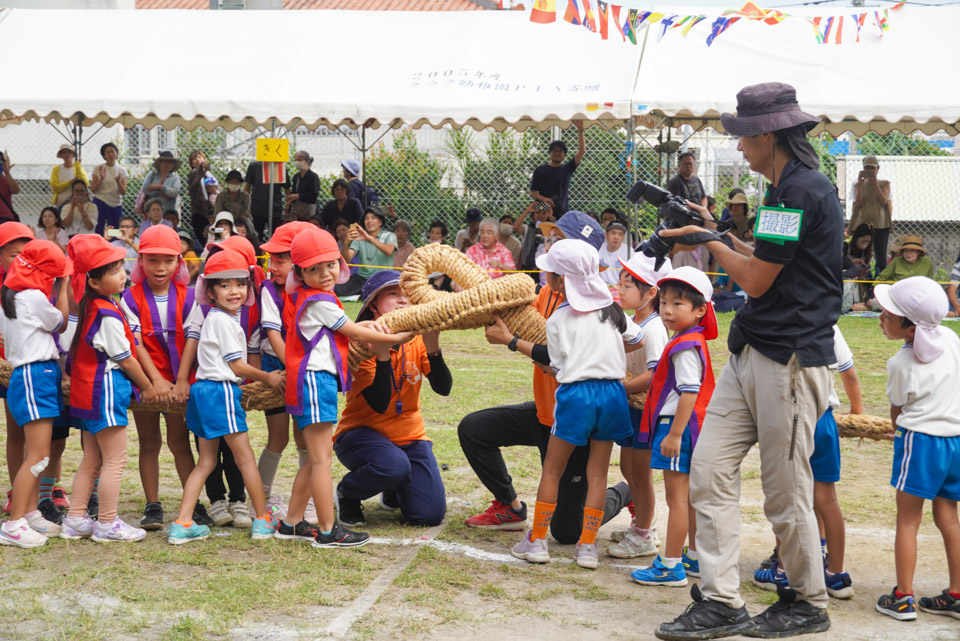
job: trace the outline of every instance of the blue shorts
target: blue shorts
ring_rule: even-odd
[[[323,422],[336,423],[337,419],[338,401],[337,396],[339,385],[335,375],[325,371],[306,371],[302,391],[304,414],[298,416],[294,416],[297,427],[301,430],[310,425]]]
[[[950,437],[938,437],[898,427],[895,434],[891,485],[898,490],[912,495],[931,500],[940,497],[955,501],[960,501],[960,436]]]
[[[241,404],[241,390],[235,383],[227,381],[199,380],[191,386],[186,415],[186,423],[189,430],[201,438],[211,440],[235,433],[247,432],[246,416]]]
[[[114,369],[104,374],[103,385],[100,402],[100,418],[91,420],[77,418],[73,419],[79,429],[95,434],[108,427],[121,426],[128,426],[127,410],[130,404],[133,390],[131,382],[127,376],[119,369]]]
[[[283,371],[285,368],[283,364],[278,357],[261,351],[261,370],[265,372],[270,372],[279,370]]]
[[[828,408],[816,423],[815,432],[814,452],[810,458],[810,464],[815,482],[835,483],[840,480],[841,463],[838,428],[834,418],[832,408]]]
[[[614,441],[627,438],[632,434],[627,397],[621,381],[592,379],[559,385],[555,397],[554,422],[550,434],[576,446],[586,445],[590,440],[603,441]]]
[[[662,416],[657,419],[651,450],[651,461],[650,465],[651,469],[669,470],[689,474],[693,448],[692,444],[689,423],[684,429],[681,441],[681,450],[679,456],[668,458],[663,456],[661,452],[661,445],[663,440],[670,432],[673,420],[673,416]]]
[[[631,436],[617,440],[616,444],[622,447],[643,450],[650,450],[650,444],[646,442],[646,437],[641,439],[640,434],[640,430],[643,410],[628,406],[632,430]]]
[[[10,379],[7,400],[8,407],[16,423],[22,427],[30,422],[42,419],[59,417],[63,409],[61,386],[61,370],[58,360],[50,360],[29,363],[14,369]]]

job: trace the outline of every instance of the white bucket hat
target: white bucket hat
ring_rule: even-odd
[[[564,277],[566,298],[572,308],[583,313],[601,309],[613,303],[613,299],[607,284],[599,277],[599,254],[590,244],[569,239],[561,239],[555,243],[548,253],[537,257],[536,264],[538,268]]]
[[[667,276],[660,279],[657,284],[659,288],[664,283],[672,280],[682,282],[697,290],[704,298],[707,308],[706,314],[701,321],[701,325],[705,328],[703,335],[708,340],[712,340],[718,337],[718,323],[712,301],[713,287],[708,276],[700,270],[691,266],[681,266],[671,271]]]
[[[937,359],[943,352],[941,333],[950,331],[940,326],[940,322],[945,318],[948,312],[948,299],[942,287],[931,279],[923,276],[914,276],[892,284],[878,284],[874,290],[874,295],[880,306],[891,314],[906,317],[916,325],[914,341],[914,354],[920,362],[927,363]]]

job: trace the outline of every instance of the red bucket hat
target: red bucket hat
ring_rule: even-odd
[[[274,232],[269,241],[260,245],[262,250],[270,253],[277,253],[290,252],[291,245],[295,237],[305,229],[316,229],[316,226],[308,222],[302,221],[291,221],[277,228]]]
[[[55,278],[69,276],[74,273],[74,265],[72,260],[65,256],[60,246],[50,240],[31,240],[24,246],[23,250],[12,262],[3,283],[7,287],[15,291],[23,291],[29,289],[36,289],[44,293],[48,300],[52,295],[53,284]]]
[[[0,225],[0,248],[15,240],[24,239],[32,241],[35,237],[34,231],[29,227],[22,223],[14,221],[8,221]]]
[[[350,277],[350,271],[348,265],[341,255],[337,242],[329,232],[315,228],[298,233],[290,246],[291,258],[294,265],[304,269],[321,262],[339,260],[340,266],[340,271],[337,284],[346,283]],[[301,284],[301,280],[297,278],[295,269],[291,269],[287,277],[286,289],[288,293],[293,293]]]
[[[253,245],[247,238],[237,235],[233,235],[222,241],[215,243],[208,243],[207,249],[214,253],[224,249],[229,249],[240,253],[247,261],[248,267],[253,273],[254,284],[257,290],[266,276],[264,270],[257,264],[256,251]]]
[[[149,228],[140,236],[139,247],[139,252],[141,256],[145,254],[155,254],[179,257],[178,271],[173,277],[174,283],[188,285],[190,281],[189,271],[181,255],[181,246],[180,237],[174,229],[165,225],[156,225]],[[134,265],[130,277],[132,282],[139,284],[146,280],[146,274],[141,262],[137,260]]]
[[[250,269],[247,263],[247,259],[240,253],[232,249],[226,248],[209,257],[206,261],[203,275],[197,280],[195,295],[196,300],[203,304],[211,305],[215,303],[207,292],[206,281],[210,279],[222,279],[227,278],[250,279]],[[243,305],[252,306],[255,302],[255,296],[253,284],[247,288],[247,298]]]
[[[79,234],[71,238],[67,247],[69,258],[73,261],[75,268],[75,275],[71,282],[75,299],[78,303],[84,295],[87,272],[97,268],[125,258],[127,253],[124,248],[112,245],[102,237],[92,234]]]

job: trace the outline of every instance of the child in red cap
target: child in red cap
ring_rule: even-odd
[[[293,269],[288,275],[286,287],[291,296],[292,320],[289,327],[296,332],[284,347],[288,383],[286,391],[287,412],[294,417],[307,445],[309,464],[296,473],[288,513],[278,527],[278,536],[283,531],[283,538],[312,539],[314,547],[354,547],[368,543],[369,535],[348,530],[334,521],[332,481],[330,467],[332,456],[332,428],[337,419],[337,391],[347,392],[350,387],[347,359],[348,339],[387,344],[406,343],[415,336],[410,332],[387,334],[349,320],[333,290],[335,285],[345,283],[350,277],[349,270],[332,235],[325,231],[314,229],[298,233],[290,247]],[[319,525],[315,528],[302,519],[310,494],[317,500]]]
[[[164,225],[155,225],[142,233],[139,244],[139,256],[129,272],[133,286],[124,292],[120,304],[136,341],[136,352],[138,359],[160,398],[184,402],[188,395],[190,371],[180,376],[180,366],[186,340],[185,325],[194,304],[194,290],[189,285],[189,272],[180,252],[180,238],[172,228]],[[138,467],[146,501],[140,524],[144,530],[157,530],[163,527],[163,509],[159,499],[159,457],[163,439],[160,428],[160,412],[137,410],[133,412],[139,443]],[[184,416],[179,413],[165,413],[167,444],[174,458],[175,467],[182,486],[195,465]]]
[[[198,438],[199,460],[185,483],[179,517],[171,526],[168,542],[177,545],[206,538],[209,534],[209,527],[195,522],[191,517],[204,482],[216,466],[219,443],[222,437],[231,449],[249,492],[256,516],[252,524],[252,539],[271,538],[276,526],[266,507],[261,480],[247,434],[246,415],[240,403],[242,393],[238,385],[246,379],[264,382],[282,393],[284,382],[281,372],[263,372],[246,362],[248,339],[241,324],[241,310],[254,304],[255,298],[251,283],[249,264],[242,254],[227,248],[209,258],[196,290],[197,302],[212,305],[202,324],[197,351],[197,380],[191,387],[187,410],[187,426]]]
[[[76,235],[68,244],[68,253],[77,270],[72,282],[74,297],[79,306],[77,328],[70,347],[71,367],[71,415],[82,432],[83,456],[72,486],[70,511],[63,521],[60,537],[69,539],[92,538],[97,542],[138,541],[146,536],[145,530],[131,526],[118,517],[118,505],[121,477],[127,461],[127,412],[135,386],[141,390],[142,400],[149,402],[159,395],[136,358],[134,337],[126,320],[114,297],[123,291],[127,277],[124,265],[125,249],[114,246],[98,235]],[[93,522],[87,514],[87,506],[99,471],[99,519]]]
[[[3,312],[0,316],[0,330],[4,338],[6,358],[14,368],[9,384],[8,407],[16,424],[23,429],[26,454],[14,478],[10,518],[0,526],[0,544],[29,548],[44,545],[48,536],[58,536],[61,527],[44,519],[36,507],[38,498],[40,473],[48,466],[53,422],[62,412],[59,350],[52,336],[66,328],[68,319],[67,277],[73,272],[73,265],[57,244],[46,240],[31,240],[23,246],[23,250],[12,262],[5,275],[0,297]],[[55,307],[49,301],[55,286],[58,292],[58,303]],[[28,506],[35,506],[28,514]]]

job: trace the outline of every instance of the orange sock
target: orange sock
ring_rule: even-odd
[[[535,505],[534,524],[529,537],[531,541],[545,538],[557,504],[550,504],[536,501]]]
[[[603,511],[592,508],[584,507],[582,531],[579,544],[594,544],[597,536],[598,530],[602,522],[603,515]]]
[[[174,522],[188,528],[192,526],[193,522],[192,520],[185,522],[181,521],[178,517]]]

